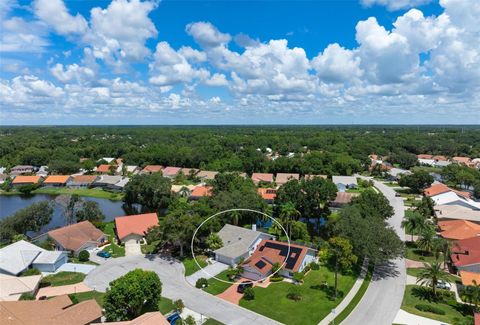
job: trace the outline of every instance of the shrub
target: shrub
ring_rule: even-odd
[[[297,282],[303,282],[304,277],[304,273],[302,272],[295,272],[293,276],[293,279]]]
[[[287,294],[287,298],[296,301],[298,301],[302,299],[302,296],[299,288],[297,287],[299,286],[294,286],[292,285],[289,289]]]
[[[26,269],[23,273],[22,272],[20,276],[28,276],[35,275],[39,275],[42,273],[36,268]]]
[[[445,311],[434,306],[426,304],[418,304],[414,306],[417,309],[424,312],[428,312],[440,315],[445,315]]]
[[[182,312],[185,306],[182,300],[181,299],[177,299],[179,300],[174,301],[175,309],[180,313]]]
[[[36,299],[34,295],[31,293],[22,293],[19,299],[20,300],[34,300]]]
[[[312,262],[311,261],[310,266],[311,270],[318,270],[320,269],[320,265],[318,263]]]
[[[245,289],[243,298],[246,300],[253,300],[255,297],[255,293],[253,289],[253,288],[250,287]]]
[[[85,250],[83,250],[79,253],[78,257],[79,261],[84,262],[88,261],[90,256],[89,252]]]
[[[270,278],[270,282],[279,282],[283,281],[284,278],[281,276],[275,275],[271,277]]]
[[[184,324],[189,325],[194,325],[196,324],[195,320],[192,315],[189,315],[188,318],[187,316],[183,322]]]
[[[196,282],[195,287],[198,288],[203,288],[208,286],[208,280],[205,278],[199,278]]]

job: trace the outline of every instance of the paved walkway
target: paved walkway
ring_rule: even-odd
[[[230,267],[226,264],[215,261],[213,263],[208,265],[200,270],[191,275],[186,277],[188,283],[189,283],[193,286],[195,286],[196,282],[199,278],[204,278],[209,279],[215,275],[216,275],[229,268],[227,267]]]
[[[187,308],[200,312],[208,317],[215,319],[225,324],[234,325],[241,325],[260,324],[264,325],[279,324],[278,322],[231,303],[193,287],[185,281],[183,264],[172,258],[155,256],[130,256],[111,259],[107,261],[88,274],[84,282],[91,288],[98,291],[105,292],[111,281],[136,268],[155,271],[159,276],[162,283],[162,295],[173,300],[182,299]]]
[[[448,324],[439,321],[412,314],[400,309],[395,318],[393,323],[397,324],[410,325],[443,325]]]
[[[364,281],[368,268],[368,264],[367,260],[364,260],[361,272],[355,283],[351,289],[345,297],[335,309],[335,314],[329,313],[318,325],[329,325],[333,321],[335,317],[343,311],[349,304],[355,296],[359,290]]]
[[[41,288],[39,289],[37,294],[36,297],[38,299],[43,296],[50,297],[68,294],[84,292],[92,291],[92,288],[88,287],[85,283],[81,282],[79,283],[70,285],[58,286],[53,287],[53,286]]]
[[[381,265],[376,266],[374,272],[371,283],[361,301],[348,317],[341,323],[345,325],[370,324],[381,325],[391,325],[395,318],[402,303],[406,281],[406,270],[404,258],[400,258]],[[374,184],[389,201],[394,209],[395,213],[387,222],[393,227],[401,239],[405,241],[405,233],[401,226],[404,215],[404,204],[402,199],[395,196],[395,191],[391,188],[375,180]],[[365,179],[372,179],[370,178],[361,177]]]
[[[87,264],[73,263],[66,263],[62,265],[54,272],[42,272],[43,275],[47,275],[54,274],[65,271],[66,272],[77,272],[87,274],[97,267],[96,265]]]

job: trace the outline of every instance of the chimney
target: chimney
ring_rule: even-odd
[[[257,225],[256,224],[252,224],[252,230],[255,231],[257,230]]]

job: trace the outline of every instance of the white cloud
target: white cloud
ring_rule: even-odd
[[[69,13],[67,8],[62,0],[36,0],[33,5],[35,13],[42,21],[53,27],[56,32],[62,35],[77,34],[82,34],[87,31],[88,25],[84,17],[78,13],[74,16]]]
[[[407,9],[423,5],[431,2],[433,0],[360,0],[361,4],[368,7],[375,5],[385,6],[389,10],[393,11],[401,9]]]
[[[231,40],[231,36],[228,34],[220,32],[218,29],[209,22],[197,22],[186,25],[186,32],[193,37],[196,42],[205,48],[215,47],[227,43]]]
[[[360,67],[360,57],[356,56],[353,51],[346,49],[335,43],[327,46],[327,48],[320,54],[312,60],[312,65],[321,79],[327,82],[343,82],[352,81],[362,76],[364,71]]]
[[[228,85],[228,82],[225,75],[224,74],[216,73],[209,78],[210,79],[205,80],[205,82],[204,83],[209,86],[224,86]]]
[[[77,64],[68,65],[64,67],[62,64],[57,63],[54,67],[50,68],[52,75],[58,80],[64,83],[76,82],[80,83],[92,80],[95,76],[95,72],[91,69],[87,67],[82,67]]]
[[[10,17],[12,18],[1,19],[0,24],[2,30],[0,34],[0,52],[12,52],[35,53],[39,53],[44,52],[50,43],[47,39],[46,25],[36,21],[28,21],[19,17]]]

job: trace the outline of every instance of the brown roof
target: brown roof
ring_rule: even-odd
[[[219,173],[216,171],[205,171],[201,170],[203,171],[199,171],[196,176],[199,178],[208,179],[206,180],[211,180],[215,179],[215,176]]]
[[[189,176],[191,173],[194,174],[198,173],[199,170],[195,168],[181,168],[181,172],[186,176]]]
[[[480,225],[474,223],[466,220],[449,220],[445,221],[439,221],[438,225],[441,230],[441,236],[447,239],[459,240],[473,237],[480,236]]]
[[[211,191],[212,187],[210,186],[196,186],[192,191],[190,195],[192,197],[203,197],[210,196],[212,195]]]
[[[75,183],[92,183],[96,180],[98,176],[94,175],[78,175],[72,177],[72,182]]]
[[[98,166],[95,171],[101,173],[107,173],[111,170],[110,169],[112,166],[108,164],[102,164]]]
[[[431,158],[437,161],[448,161],[448,160],[445,156],[439,155],[435,155],[437,156],[434,156]]]
[[[421,154],[417,155],[417,158],[420,159],[432,159],[433,157],[432,155],[428,154]]]
[[[458,163],[465,164],[469,164],[471,161],[472,160],[468,157],[452,157],[452,160]]]
[[[182,170],[180,169],[182,168],[178,167],[167,166],[162,170],[163,176],[167,177],[168,176],[175,176]]]
[[[38,183],[41,179],[41,177],[39,176],[24,176],[18,175],[20,176],[16,176],[12,182],[12,184],[34,184]]]
[[[299,180],[299,174],[291,173],[277,173],[276,175],[275,182],[278,184],[282,184],[286,183],[290,180],[294,179],[295,180]]]
[[[351,202],[353,198],[357,197],[360,194],[356,193],[340,192],[337,192],[335,200],[333,202],[336,204],[342,205],[343,204],[347,204]]]
[[[161,313],[157,311],[158,312],[148,312],[130,321],[110,322],[104,323],[102,324],[113,325],[170,325],[170,324]],[[97,324],[101,324],[103,323],[99,323]]]
[[[154,173],[162,171],[163,167],[164,166],[158,165],[148,165],[144,167],[142,171],[145,172]]]
[[[308,174],[304,176],[305,180],[310,180],[316,178],[314,177],[324,178],[322,179],[327,179],[328,177],[327,175],[313,174]]]
[[[82,247],[85,243],[90,242],[97,242],[104,234],[103,232],[96,228],[93,224],[88,221],[84,221],[57,229],[49,231],[48,235],[66,249],[72,251],[76,251]]]
[[[131,234],[136,234],[141,236],[145,235],[149,228],[158,225],[158,217],[156,213],[145,213],[147,214],[132,215],[119,217],[115,218],[115,223],[117,234],[119,239],[122,240],[126,237]]]
[[[46,184],[58,183],[65,184],[68,180],[71,177],[68,175],[50,175],[45,179],[43,183]]]
[[[259,188],[258,187],[257,192],[264,200],[274,200],[276,197],[276,189],[270,188]]]
[[[267,173],[253,173],[251,177],[254,182],[261,182],[259,181],[268,182],[273,182],[273,174]]]
[[[73,305],[71,300],[67,295],[63,295],[46,300],[3,301],[0,301],[0,324],[19,325],[61,325],[65,324],[72,325],[80,325],[89,324],[102,316],[102,310],[96,301],[92,299],[84,301],[78,304]]]

